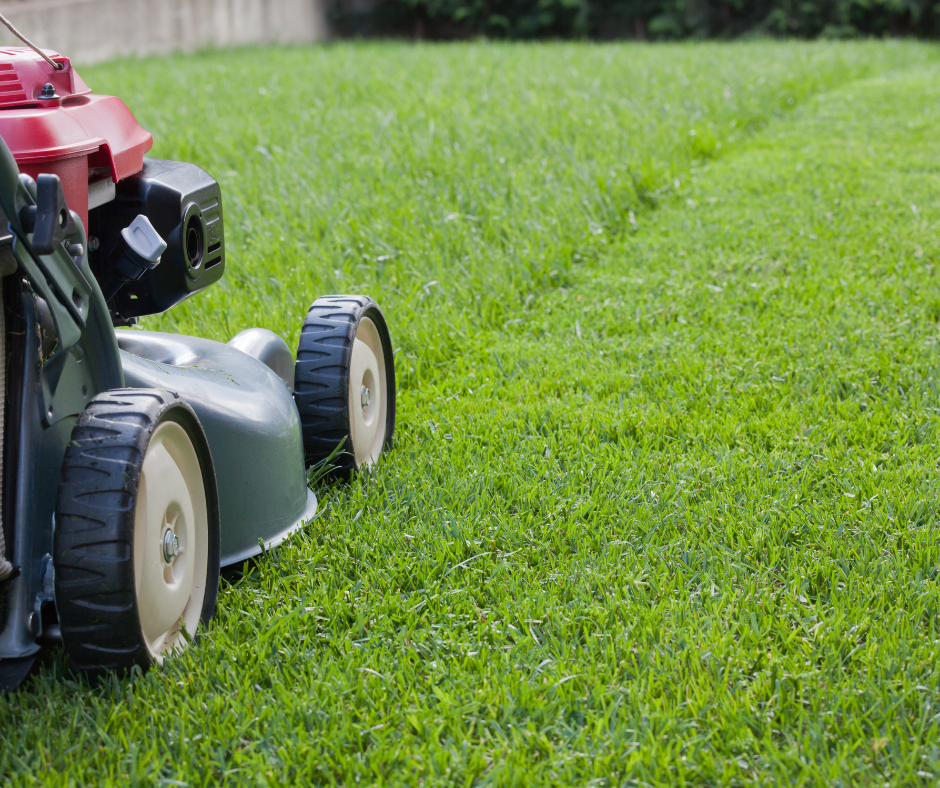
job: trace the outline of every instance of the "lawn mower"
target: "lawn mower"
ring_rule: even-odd
[[[92,94],[67,58],[48,50],[16,46],[0,50],[0,366],[0,686],[9,690],[22,681],[43,646],[63,646],[73,667],[91,676],[147,668],[186,646],[215,612],[221,567],[242,563],[281,541],[316,515],[317,499],[307,485],[309,467],[326,463],[338,475],[374,465],[392,440],[395,420],[395,375],[389,329],[377,303],[365,296],[335,295],[316,299],[303,320],[296,359],[281,336],[262,328],[247,328],[227,343],[132,328],[140,317],[163,312],[223,277],[226,253],[221,189],[211,176],[194,164],[145,158],[153,141],[119,98]]]

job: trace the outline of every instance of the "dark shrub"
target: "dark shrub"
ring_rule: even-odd
[[[333,24],[340,35],[385,35],[440,39],[480,36],[515,39],[538,38],[625,38],[646,39],[729,38],[752,34],[808,38],[901,35],[932,37],[940,33],[940,0],[665,0],[328,0]]]

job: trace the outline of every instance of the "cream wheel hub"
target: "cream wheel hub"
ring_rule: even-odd
[[[167,652],[184,647],[186,641],[179,633],[184,626],[190,635],[195,634],[201,616],[207,581],[208,561],[208,513],[200,463],[192,442],[182,425],[166,420],[155,429],[145,454],[140,477],[135,515],[134,558],[137,604],[142,632],[152,657],[160,661]]]
[[[388,403],[385,354],[379,333],[373,321],[367,317],[362,317],[357,328],[352,350],[350,366],[349,397],[350,430],[356,467],[370,466],[377,462],[385,441]]]

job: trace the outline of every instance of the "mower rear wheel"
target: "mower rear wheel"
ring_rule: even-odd
[[[340,451],[332,461],[334,474],[342,475],[376,464],[381,453],[392,444],[395,420],[395,379],[393,353],[387,324],[377,303],[366,296],[333,295],[318,298],[308,312],[301,331],[295,367],[294,397],[300,414],[306,460],[308,466],[327,459],[340,447]]]
[[[193,410],[175,394],[158,390],[130,389],[109,391],[94,398],[79,418],[65,456],[56,511],[54,542],[55,593],[64,646],[74,666],[90,674],[147,667],[182,649],[214,612],[219,583],[220,527],[216,480],[206,437]]]

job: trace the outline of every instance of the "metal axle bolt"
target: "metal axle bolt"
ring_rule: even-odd
[[[361,406],[364,408],[368,406],[371,401],[371,396],[370,391],[364,384],[361,389]]]
[[[179,555],[179,538],[172,530],[168,529],[164,532],[163,541],[163,556],[166,563],[170,563]]]

